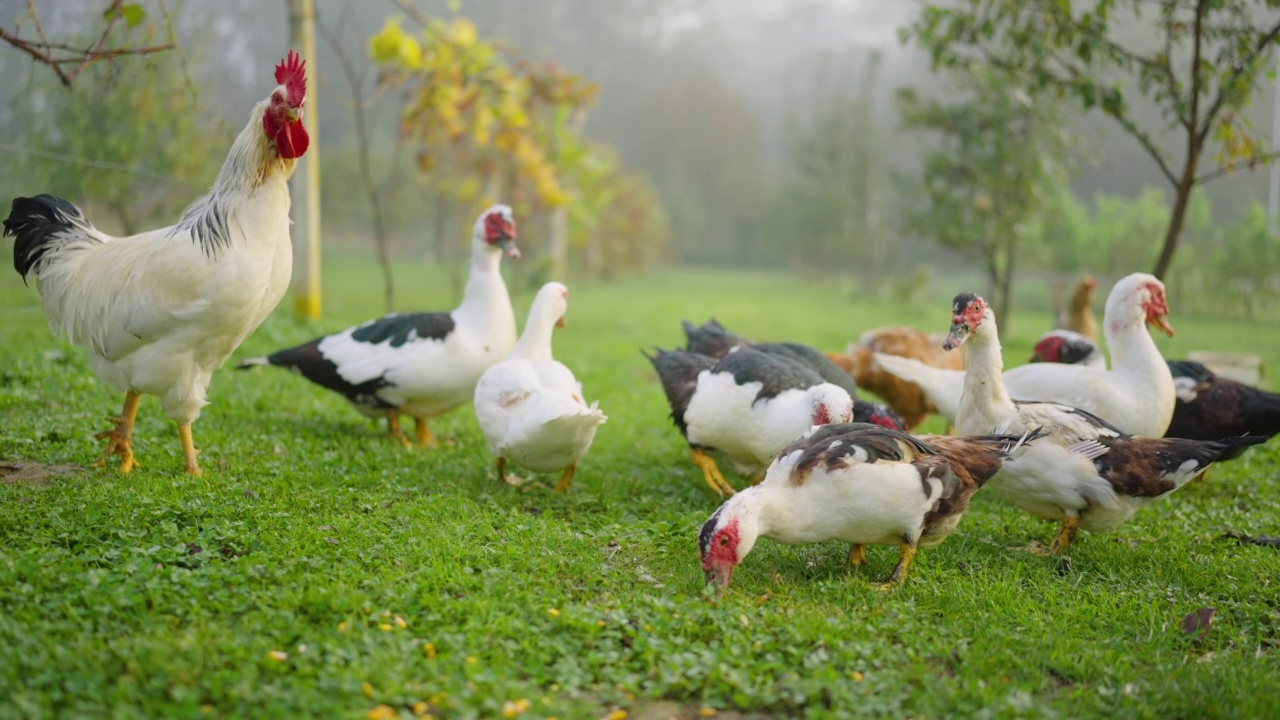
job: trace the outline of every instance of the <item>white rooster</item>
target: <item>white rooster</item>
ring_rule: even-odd
[[[305,95],[305,63],[292,50],[275,71],[276,86],[266,100],[257,104],[225,161],[210,193],[188,206],[176,225],[128,237],[113,237],[97,230],[71,202],[49,195],[15,199],[3,228],[15,237],[14,265],[24,279],[33,273],[50,327],[86,349],[97,376],[127,397],[114,429],[98,437],[109,439],[103,461],[112,453],[122,457],[121,472],[138,467],[130,444],[140,395],[157,395],[166,414],[178,425],[186,472],[200,475],[190,428],[204,406],[211,375],[276,306],[288,288],[292,266],[288,178],[310,142],[301,120]]]

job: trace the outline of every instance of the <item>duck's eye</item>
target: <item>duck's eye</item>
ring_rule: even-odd
[[[729,544],[729,538],[722,534],[719,538],[719,544],[722,548]]]

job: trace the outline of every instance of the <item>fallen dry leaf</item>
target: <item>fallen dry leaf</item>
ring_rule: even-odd
[[[47,485],[50,479],[79,472],[83,467],[73,464],[46,465],[41,463],[21,462],[6,462],[0,464],[0,481],[11,483],[27,483],[37,485]]]
[[[1185,616],[1182,621],[1182,631],[1184,635],[1190,635],[1199,632],[1199,636],[1194,639],[1201,642],[1206,636],[1211,626],[1212,620],[1216,613],[1216,608],[1210,607],[1205,607],[1197,610]]]
[[[1218,536],[1218,539],[1233,539],[1242,545],[1255,545],[1280,549],[1280,537],[1267,536],[1263,535],[1255,537],[1239,533],[1228,533]]]

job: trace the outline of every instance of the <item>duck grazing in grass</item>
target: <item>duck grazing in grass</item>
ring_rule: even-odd
[[[799,364],[750,348],[741,348],[719,360],[688,351],[656,349],[655,356],[646,355],[658,373],[670,406],[672,419],[691,449],[693,463],[702,470],[706,484],[721,496],[735,493],[709,452],[718,451],[744,476],[760,474],[780,449],[814,425],[848,421],[852,414],[853,401],[844,389],[822,381],[821,377]]]
[[[763,482],[730,498],[702,525],[697,542],[706,582],[727,586],[734,568],[747,556],[760,536],[791,545],[839,540],[852,544],[847,559],[856,566],[865,563],[864,544],[898,545],[900,560],[882,588],[890,588],[903,580],[918,548],[938,545],[954,530],[973,496],[1009,458],[1018,456],[1039,437],[1039,433],[1001,434],[972,437],[916,436],[870,424],[850,423],[818,427],[785,447],[769,467]]]
[[[1174,382],[1176,400],[1172,420],[1163,436],[1205,440],[1216,440],[1242,435],[1258,435],[1270,438],[1280,433],[1280,393],[1271,392],[1228,378],[1220,377],[1202,363],[1190,360],[1166,360]],[[1064,331],[1053,331],[1042,336],[1036,345],[1030,362],[1055,362],[1067,364],[1089,364],[1105,367],[1106,361],[1098,347],[1082,336]]]
[[[961,292],[953,301],[951,330],[943,346],[951,350],[964,345],[966,356],[965,383],[956,420],[956,431],[965,435],[998,426],[1015,433],[1041,427],[1047,435],[1016,459],[1006,462],[991,483],[992,490],[1014,505],[1040,517],[1061,522],[1058,534],[1050,547],[1033,549],[1039,554],[1053,554],[1068,548],[1079,528],[1095,532],[1116,529],[1144,505],[1167,496],[1204,471],[1212,463],[1239,453],[1243,448],[1265,441],[1265,437],[1237,437],[1211,442],[1183,439],[1130,436],[1089,412],[1057,403],[1011,400],[1002,376],[1002,357],[994,314],[981,296]]]
[[[266,364],[291,369],[317,384],[344,396],[361,413],[372,418],[386,417],[390,436],[408,446],[409,442],[400,429],[399,419],[403,415],[415,418],[415,440],[420,447],[435,445],[427,420],[471,401],[477,380],[489,366],[509,355],[516,342],[516,325],[510,299],[500,271],[501,257],[519,258],[520,252],[515,245],[516,227],[510,207],[496,204],[481,214],[474,224],[469,278],[461,305],[449,312],[396,313],[266,356],[243,361],[240,369]]]
[[[839,386],[848,392],[854,403],[852,421],[872,423],[893,429],[906,430],[908,425],[899,414],[887,406],[858,399],[857,387],[851,376],[825,354],[810,346],[792,342],[764,343],[753,343],[729,331],[713,318],[699,327],[687,321],[681,321],[686,337],[686,350],[720,359],[741,348],[747,347],[798,363],[817,374],[826,382]]]
[[[564,471],[556,492],[568,491],[578,461],[588,450],[599,426],[608,419],[595,403],[588,405],[584,399],[581,385],[570,370],[552,357],[552,335],[555,328],[562,328],[568,304],[568,289],[557,281],[542,286],[535,298],[525,328],[510,357],[488,368],[477,383],[474,395],[474,406],[478,422],[495,457],[498,477],[509,484],[519,484],[506,473],[506,460],[536,472]]]

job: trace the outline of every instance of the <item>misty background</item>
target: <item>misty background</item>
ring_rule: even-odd
[[[909,86],[925,97],[947,97],[952,80],[933,71],[923,50],[899,40],[899,30],[922,10],[922,3],[869,0],[415,0],[411,5],[432,18],[466,17],[516,57],[555,62],[601,87],[583,128],[588,137],[614,147],[625,170],[645,179],[659,199],[666,230],[642,264],[777,269],[829,281],[837,291],[927,302],[955,294],[957,277],[982,282],[977,259],[907,227],[930,138],[904,127],[894,94]],[[207,188],[249,109],[271,86],[270,70],[290,46],[286,0],[147,1],[148,20],[131,40],[163,41],[171,29],[181,49],[96,64],[92,82],[63,89],[49,70],[9,47],[0,52],[0,154],[8,163],[0,187],[9,196],[53,190],[84,206],[90,219],[107,231],[141,230],[172,222],[180,208]],[[1077,142],[1061,210],[1022,257],[1015,299],[1040,309],[1055,303],[1055,288],[1084,272],[1107,280],[1149,268],[1158,252],[1170,190],[1140,146],[1104,118],[1063,108],[1062,125]],[[405,89],[378,86],[379,70],[370,59],[369,37],[403,10],[390,0],[316,0],[318,19],[364,79],[373,174],[382,188],[394,261],[457,263],[435,236],[444,232],[455,250],[467,240],[457,221],[441,228],[422,199],[422,175],[397,139]],[[1198,191],[1169,289],[1180,310],[1271,317],[1277,310],[1280,285],[1269,266],[1247,277],[1251,245],[1232,246],[1233,238],[1258,233],[1269,187],[1267,169],[1227,176]],[[372,250],[370,209],[357,188],[353,91],[328,40],[317,37],[317,56],[307,60],[319,83],[318,111],[325,246]],[[103,21],[94,4],[39,0],[33,4],[50,36],[88,38]],[[1269,136],[1275,97],[1272,82],[1264,79],[1249,114],[1260,135]],[[154,88],[154,109],[114,108],[110,96],[145,85]],[[1102,249],[1062,252],[1068,223]],[[26,15],[26,0],[0,0],[0,22]]]

